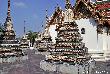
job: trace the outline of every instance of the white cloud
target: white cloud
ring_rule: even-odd
[[[23,8],[27,7],[25,3],[21,2],[14,2],[14,6]]]

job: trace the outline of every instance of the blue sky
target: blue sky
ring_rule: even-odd
[[[62,9],[64,9],[65,4],[65,0],[11,0],[11,14],[14,28],[16,32],[17,36],[19,36],[23,35],[24,19],[26,22],[26,31],[32,30],[33,31],[41,31],[42,29],[42,25],[45,25],[45,15],[46,9],[48,10],[48,14],[49,16],[54,12],[55,8],[55,5],[56,7],[58,3],[60,7],[61,6]],[[6,18],[7,8],[7,0],[0,0],[0,23],[2,23],[3,24]],[[71,0],[71,4],[73,5],[74,4],[74,0]]]

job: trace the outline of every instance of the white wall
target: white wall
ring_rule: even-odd
[[[109,52],[110,50],[110,35],[108,37],[107,35],[108,46],[107,44],[108,47]]]
[[[97,48],[97,31],[96,30],[97,26],[96,28],[97,22],[96,24],[93,18],[89,18],[91,19],[84,19],[76,20],[77,25],[78,23],[79,32],[81,33],[81,29],[84,28],[85,28],[85,34],[81,34],[82,37],[83,37],[83,41],[85,44],[85,45],[89,50],[87,51],[96,51],[96,49],[99,50],[103,50],[102,49],[101,47],[98,49]],[[102,43],[100,40],[101,43],[99,45],[101,46]]]
[[[103,53],[103,35],[102,34],[98,34],[98,46],[97,50],[102,50]]]
[[[103,48],[105,55],[106,56],[110,56],[110,36],[108,34],[108,36],[105,34],[103,34]]]

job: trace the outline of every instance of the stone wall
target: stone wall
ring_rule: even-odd
[[[66,63],[61,64],[51,63],[47,62],[43,60],[43,61],[40,62],[40,68],[46,71],[59,72],[70,74],[82,74],[86,72],[86,74],[91,74],[91,72],[95,65],[95,62],[90,62],[89,64],[83,65],[70,65]]]

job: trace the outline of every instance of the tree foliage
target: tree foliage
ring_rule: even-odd
[[[28,34],[28,39],[29,39],[32,46],[33,46],[35,42],[35,38],[38,38],[38,34],[35,32],[29,31]]]

